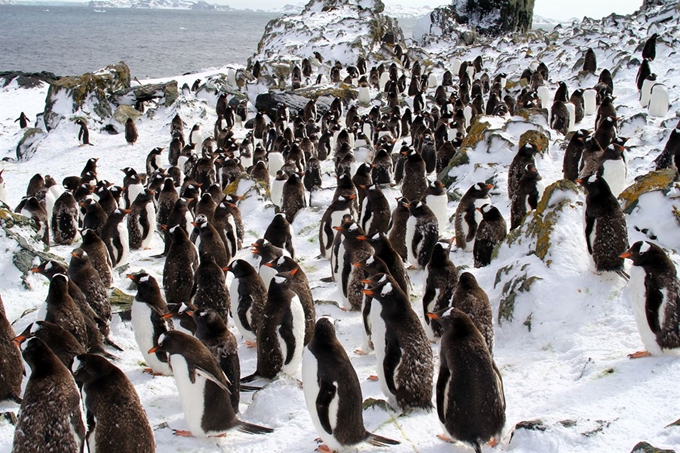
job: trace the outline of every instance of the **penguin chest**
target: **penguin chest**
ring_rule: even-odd
[[[148,354],[149,349],[155,346],[155,341],[161,332],[156,332],[152,322],[151,317],[154,313],[150,307],[146,304],[135,300],[133,302],[131,311],[132,323],[136,341],[148,366],[156,372],[166,375],[172,375],[172,370],[168,364],[160,361],[155,353]]]
[[[641,337],[642,342],[647,351],[655,355],[661,355],[661,349],[657,341],[657,337],[650,327],[647,315],[647,300],[648,296],[645,281],[647,277],[646,271],[641,266],[633,266],[630,270],[630,281],[629,285],[630,289],[634,315],[637,327]],[[662,314],[667,302],[666,291],[662,289],[663,300],[658,313],[660,324],[661,326],[663,321]]]
[[[205,393],[207,381],[206,378],[197,373],[194,374],[194,380],[192,383],[189,367],[185,358],[180,354],[172,354],[170,358],[173,364],[175,380],[183,410],[186,422],[192,435],[199,437],[205,437],[209,435],[203,428],[202,423],[203,416],[206,408]]]
[[[298,296],[296,295],[291,299],[290,306],[290,314],[292,318],[292,322],[289,326],[281,325],[277,331],[277,336],[284,363],[281,371],[291,376],[298,372],[302,358],[304,334],[305,334],[305,323],[304,312]],[[292,336],[294,340],[292,344],[287,342],[283,336],[290,337],[282,330],[292,328]]]
[[[129,251],[129,233],[128,228],[126,222],[120,221],[117,227],[118,237],[119,241],[116,245],[115,240],[113,249],[116,254],[116,263],[114,263],[114,266],[126,264],[128,259]]]
[[[241,297],[239,292],[239,288],[242,283],[240,278],[234,278],[230,286],[230,299],[232,302],[232,317],[238,330],[247,341],[255,342],[257,340],[255,332],[252,329],[252,298],[247,296]]]
[[[283,187],[286,181],[284,180],[280,180],[274,179],[271,184],[270,190],[271,200],[273,204],[279,207],[282,205],[283,193]]]
[[[439,231],[442,232],[446,231],[446,228],[448,224],[448,216],[447,212],[448,198],[446,194],[434,196],[427,196],[426,202],[435,215],[438,221]]]
[[[383,393],[389,397],[393,397],[394,396],[387,385],[385,370],[383,365],[386,354],[386,339],[387,329],[386,324],[381,315],[382,308],[380,303],[374,300],[371,307],[370,317],[372,330],[372,340],[373,340],[380,386]]]
[[[154,205],[150,201],[147,205],[143,216],[140,216],[140,224],[142,227],[142,248],[145,249],[149,248],[153,239],[153,235],[156,224],[156,211]]]
[[[278,152],[270,152],[268,156],[270,176],[275,177],[277,172],[282,168],[285,163],[282,153]]]
[[[338,418],[339,397],[337,391],[327,408],[319,408],[316,403],[320,390],[318,379],[319,363],[315,355],[307,348],[305,348],[302,363],[302,374],[303,390],[308,411],[317,432],[325,444],[333,451],[341,451],[343,446],[336,440],[333,434],[337,426]],[[327,410],[331,433],[327,432],[321,424],[319,410]],[[333,384],[337,387],[337,380]]]
[[[349,209],[344,210],[337,210],[332,212],[328,221],[328,226],[330,227],[331,235],[325,238],[325,242],[324,246],[326,259],[331,259],[331,254],[332,246],[335,238],[338,232],[332,228],[335,226],[339,226],[341,224],[343,216],[350,213]]]
[[[602,164],[603,168],[603,172],[602,177],[607,181],[612,193],[616,198],[624,190],[626,185],[627,169],[624,159],[618,159],[616,160],[607,160]]]
[[[413,216],[410,216],[407,221],[406,228],[406,243],[408,254],[408,261],[413,265],[417,265],[418,261],[417,257],[422,239],[418,241],[415,241],[415,238],[418,225],[417,224],[417,218]]]

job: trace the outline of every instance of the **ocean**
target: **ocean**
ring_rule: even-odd
[[[169,77],[233,63],[245,65],[254,53],[267,23],[282,14],[267,12],[239,11],[210,11],[112,8],[99,10],[81,6],[28,6],[0,5],[0,28],[4,37],[0,41],[0,71],[52,72],[58,75],[78,75],[99,69],[122,60],[130,67],[131,75],[140,79]],[[406,36],[409,37],[415,19],[399,19]]]

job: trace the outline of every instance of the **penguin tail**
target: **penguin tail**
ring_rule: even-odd
[[[247,383],[251,382],[255,380],[259,377],[257,374],[258,373],[253,373],[253,374],[246,376],[240,379],[240,382],[243,383]]]
[[[476,440],[471,443],[471,444],[475,451],[475,453],[482,453],[482,448],[479,442],[479,441]]]
[[[626,282],[629,281],[630,277],[630,275],[626,272],[623,270],[617,270],[616,273],[623,278]]]
[[[124,350],[110,339],[111,338],[105,337],[104,340],[105,343],[109,346],[121,352],[124,351]]]
[[[272,433],[274,430],[271,428],[261,426],[241,421],[237,427],[239,431],[250,434],[265,434]]]
[[[367,434],[366,442],[374,446],[379,446],[399,445],[400,442],[392,439],[381,436],[368,432]]]
[[[111,360],[119,360],[119,357],[109,353],[102,348],[101,345],[95,345],[89,349],[88,353],[99,355]]]
[[[254,392],[262,389],[262,387],[246,385],[240,385],[239,390],[242,392]]]

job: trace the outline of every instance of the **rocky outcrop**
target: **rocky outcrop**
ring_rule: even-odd
[[[635,445],[631,451],[631,453],[675,453],[675,450],[667,449],[662,449],[655,447],[648,443],[643,441]]]
[[[309,88],[286,92],[271,92],[258,95],[256,102],[256,108],[260,111],[264,112],[271,118],[275,118],[278,107],[283,104],[295,111],[304,109],[309,100],[316,100],[317,112],[322,115],[328,111],[332,102],[336,98],[341,99],[344,104],[357,97],[356,91],[345,85],[335,88],[331,87],[319,88]]]
[[[156,84],[138,85],[117,91],[112,94],[112,98],[116,104],[134,105],[139,101],[144,102],[154,100],[162,100],[163,105],[167,107],[173,104],[179,95],[177,81]]]
[[[33,88],[38,86],[43,83],[53,83],[61,78],[50,72],[45,71],[37,73],[30,73],[18,71],[0,71],[0,87],[4,87],[16,80],[18,86],[22,88]]]
[[[22,161],[29,160],[36,152],[41,141],[46,137],[46,133],[41,128],[29,128],[24,131],[23,136],[17,145],[16,152],[17,160]]]

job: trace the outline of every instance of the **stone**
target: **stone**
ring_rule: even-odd
[[[620,194],[618,198],[621,203],[624,213],[631,214],[637,205],[639,197],[643,194],[658,190],[666,192],[672,188],[677,172],[675,168],[667,168],[656,171],[652,171],[645,175],[637,179],[635,183],[627,188]]]
[[[349,101],[357,98],[357,91],[348,85],[342,84],[338,87],[328,86],[325,87],[303,88],[293,91],[272,91],[268,93],[264,93],[257,96],[255,105],[258,111],[263,111],[271,118],[276,118],[276,112],[280,104],[285,104],[293,111],[304,109],[310,99],[316,99],[317,111],[321,115],[328,111],[332,102],[336,98],[340,98],[346,106]]]
[[[131,105],[119,105],[116,109],[114,115],[114,119],[120,123],[124,125],[128,118],[131,118],[136,121],[140,117],[144,114],[137,110]]]
[[[655,447],[650,444],[646,442],[642,441],[635,445],[631,451],[631,453],[675,453],[675,450],[667,449],[662,449]]]
[[[531,143],[537,148],[539,153],[543,155],[548,151],[549,143],[549,138],[547,134],[538,130],[529,130],[521,134],[519,142],[518,149],[520,149],[527,143]]]
[[[16,152],[17,160],[22,161],[27,161],[34,155],[38,148],[40,143],[47,135],[41,128],[29,128],[24,131],[23,136],[17,145]]]
[[[178,96],[178,86],[177,81],[173,80],[166,83],[138,85],[117,91],[112,94],[112,100],[119,105],[129,105],[134,106],[137,101],[148,101],[156,99],[162,99],[164,106],[169,107],[174,103]]]
[[[18,71],[0,71],[0,87],[5,87],[15,80],[20,88],[34,88],[39,86],[43,83],[53,83],[61,78],[53,73],[44,71],[37,73],[30,73]]]

